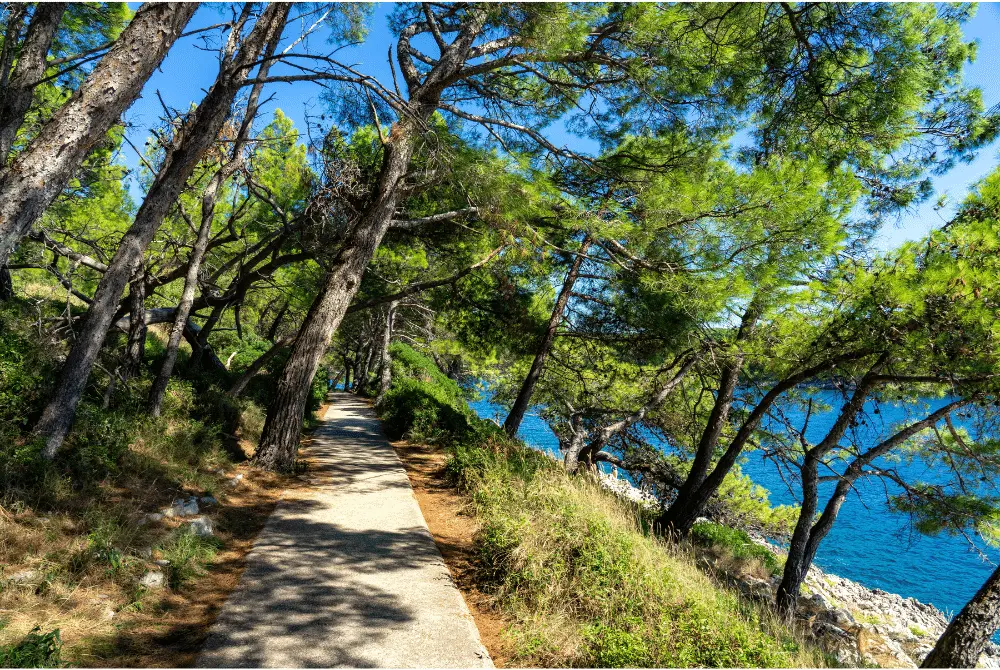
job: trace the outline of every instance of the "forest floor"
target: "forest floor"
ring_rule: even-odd
[[[308,448],[308,468],[303,476],[310,485],[284,495],[255,541],[239,584],[223,607],[198,658],[197,665],[212,667],[352,666],[357,667],[488,667],[492,664],[475,625],[422,516],[404,468],[381,432],[381,425],[367,401],[345,394],[332,394],[332,404]]]

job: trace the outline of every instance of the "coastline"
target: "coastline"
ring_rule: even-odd
[[[856,581],[826,572],[814,565],[810,568],[799,603],[797,617],[824,649],[844,665],[859,666],[874,664],[883,667],[918,667],[948,625],[949,619],[936,606],[879,589],[871,589]],[[602,486],[618,495],[643,506],[658,506],[657,499],[618,476],[616,468],[610,473],[599,473],[599,480]],[[750,598],[772,604],[780,578],[763,579],[727,574],[726,578]],[[990,642],[979,660],[978,667],[1000,668],[1000,645]],[[765,538],[748,533],[754,542],[766,547],[779,556],[785,554],[782,549]]]

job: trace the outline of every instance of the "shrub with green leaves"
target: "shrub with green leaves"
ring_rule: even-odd
[[[63,666],[60,656],[62,645],[58,629],[42,634],[40,627],[36,627],[16,644],[8,646],[0,646],[0,667],[7,668],[51,668]]]

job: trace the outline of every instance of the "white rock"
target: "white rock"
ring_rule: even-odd
[[[12,583],[17,584],[30,584],[36,582],[39,577],[38,570],[28,569],[15,573],[9,578]]]
[[[153,589],[163,588],[166,584],[166,579],[165,574],[161,571],[149,571],[140,580],[140,585],[146,588]]]
[[[165,567],[170,565],[170,561],[166,559],[158,559],[153,561],[154,564],[159,566],[161,567]]]
[[[207,537],[213,535],[213,525],[211,519],[207,517],[198,517],[190,522],[190,526],[193,533],[198,536]]]
[[[228,485],[234,487],[238,485],[244,478],[244,474],[240,473],[235,476],[229,480]]]

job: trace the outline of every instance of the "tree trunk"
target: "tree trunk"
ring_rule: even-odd
[[[9,268],[5,265],[0,267],[0,302],[7,301],[13,297],[13,288],[12,277]]]
[[[145,273],[140,270],[137,277],[130,282],[129,289],[129,299],[130,317],[125,361],[122,371],[123,379],[130,379],[140,375],[144,356],[147,328],[145,316]]]
[[[737,349],[723,365],[720,377],[720,385],[705,429],[702,434],[691,469],[673,503],[657,518],[655,525],[668,534],[680,537],[687,536],[715,489],[703,487],[709,476],[719,439],[725,427],[743,367],[745,355],[739,350],[740,344],[752,336],[763,310],[761,294],[757,292],[751,300],[744,313],[734,343]],[[723,478],[733,463],[729,463],[728,468],[720,473]]]
[[[921,665],[922,668],[974,668],[992,635],[1000,628],[1000,568],[997,568],[974,596],[951,622]]]
[[[0,171],[0,266],[6,265],[11,252],[66,184],[93,146],[104,139],[106,133],[138,95],[152,72],[159,64],[196,9],[197,3],[147,3],[142,5],[118,39],[83,83],[6,170]]]
[[[163,399],[176,362],[180,343],[187,323],[198,282],[198,275],[210,236],[216,198],[222,185],[222,169],[215,176],[207,188],[202,200],[202,218],[195,243],[191,253],[184,285],[173,324],[170,331],[164,360],[158,374],[151,387],[148,402],[150,412],[153,417],[160,417]]]
[[[370,382],[372,361],[373,361],[375,349],[374,342],[369,342],[366,347],[364,356],[362,358],[363,363],[357,377],[357,386],[356,393],[363,396],[367,395]]]
[[[102,278],[86,316],[81,332],[65,363],[55,392],[33,432],[46,440],[42,454],[49,459],[54,457],[69,430],[92,368],[111,323],[125,284],[141,262],[145,251],[206,150],[215,143],[227,118],[234,98],[246,79],[251,67],[275,33],[283,28],[290,5],[278,3],[268,6],[234,57],[225,59],[216,82],[198,107],[177,132],[158,175]]]
[[[396,124],[384,148],[383,165],[377,189],[371,204],[347,236],[330,266],[323,287],[310,308],[288,360],[277,383],[276,396],[269,409],[260,442],[254,457],[255,464],[270,470],[290,471],[294,466],[309,389],[320,360],[359,286],[363,273],[389,226],[401,191],[399,187],[406,173],[412,151],[412,137],[418,129],[408,127],[412,121],[406,120]]]
[[[0,166],[5,165],[17,134],[23,124],[25,115],[30,107],[37,82],[43,77],[46,67],[46,60],[52,41],[68,3],[54,2],[37,4],[22,45],[17,55],[17,60],[10,77],[4,86],[0,87]]]
[[[230,156],[218,169],[203,193],[201,204],[201,221],[196,240],[189,259],[184,286],[168,341],[166,355],[160,371],[150,390],[149,401],[150,414],[155,417],[160,416],[164,396],[176,362],[179,347],[194,300],[201,265],[208,247],[217,200],[227,179],[243,164],[243,150],[255,117],[262,85],[257,83],[253,88],[246,107],[243,122],[232,147]],[[282,32],[278,29],[272,35],[263,51],[264,58],[271,58],[276,48]],[[258,78],[266,77],[271,61],[267,60],[259,67]],[[239,327],[239,312],[237,311],[237,326]]]
[[[244,371],[228,391],[228,394],[234,397],[240,396],[252,379],[281,351],[288,346],[292,338],[283,338],[276,342],[265,352],[252,362],[250,366]]]
[[[379,378],[379,384],[375,404],[376,407],[380,407],[391,385],[392,375],[390,349],[395,311],[398,303],[394,301],[389,303],[386,309],[386,317],[382,334],[380,353]]]
[[[539,380],[558,328],[562,321],[563,315],[587,252],[593,241],[588,234],[583,240],[568,272],[552,312],[545,332],[539,344],[530,369],[522,385],[503,426],[506,433],[512,437],[516,436],[524,415],[529,408],[534,390]]]

